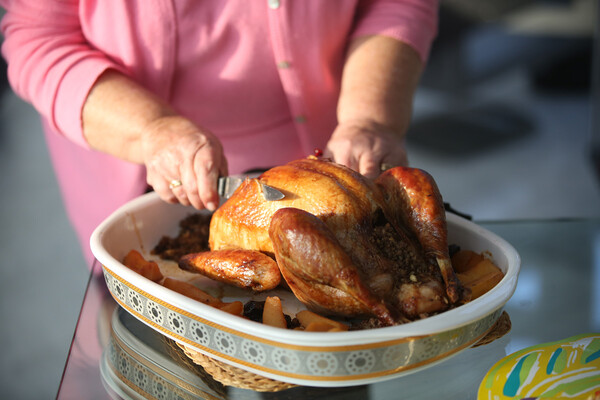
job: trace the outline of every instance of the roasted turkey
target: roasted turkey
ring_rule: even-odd
[[[383,172],[377,179],[371,180],[350,169],[327,160],[310,157],[270,169],[255,179],[247,179],[225,203],[217,209],[211,220],[209,242],[211,251],[184,256],[179,263],[181,268],[202,273],[215,279],[256,290],[268,290],[280,285],[281,276],[297,298],[309,308],[327,315],[358,316],[375,316],[381,325],[394,325],[443,311],[459,300],[460,290],[449,259],[445,213],[441,196],[432,177],[423,170],[398,166]],[[262,183],[276,188],[285,194],[285,199],[277,201],[266,201],[262,194]]]

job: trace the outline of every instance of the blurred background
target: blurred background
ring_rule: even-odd
[[[413,123],[407,140],[411,165],[429,171],[437,181],[445,201],[458,210],[471,215],[476,222],[523,219],[600,218],[600,123],[600,108],[596,100],[600,90],[600,46],[594,40],[598,15],[597,0],[441,0],[440,30],[416,98]],[[37,115],[31,106],[16,97],[6,83],[5,64],[0,64],[0,169],[0,185],[3,189],[0,200],[0,250],[3,259],[0,275],[0,341],[4,346],[0,363],[0,394],[10,399],[43,399],[55,397],[88,279],[88,270],[64,211]]]

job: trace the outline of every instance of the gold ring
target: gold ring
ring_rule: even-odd
[[[380,166],[380,170],[383,171],[389,170],[390,169],[395,167],[391,164],[385,163],[381,163]]]
[[[171,189],[173,189],[177,187],[182,186],[182,182],[180,180],[176,179],[175,179],[170,182],[169,187]]]

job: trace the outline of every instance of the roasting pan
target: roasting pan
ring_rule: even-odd
[[[515,291],[520,265],[520,257],[514,248],[502,238],[470,221],[451,213],[447,214],[449,243],[478,252],[487,252],[505,275],[501,282],[488,293],[469,303],[432,317],[398,326],[347,332],[308,332],[275,328],[235,316],[185,297],[143,277],[124,266],[121,261],[127,252],[135,248],[146,257],[158,261],[164,275],[189,281],[212,293],[222,295],[224,301],[265,299],[267,293],[257,294],[225,285],[178,269],[174,262],[159,261],[149,253],[163,236],[177,236],[180,221],[197,210],[177,204],[166,204],[153,192],[135,199],[118,209],[97,227],[91,236],[91,250],[103,267],[104,277],[109,291],[123,309],[153,329],[187,347],[220,361],[268,378],[300,385],[327,387],[362,385],[387,380],[431,367],[471,347],[490,331],[502,313],[505,304]],[[286,313],[293,315],[303,307],[288,290],[275,290],[267,294],[280,296]]]

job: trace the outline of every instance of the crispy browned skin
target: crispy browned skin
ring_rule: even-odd
[[[456,279],[447,256],[445,213],[441,197],[433,179],[421,170],[398,167],[388,171],[374,182],[348,168],[325,160],[302,159],[268,170],[258,179],[246,180],[232,197],[215,212],[211,221],[209,243],[212,250],[239,248],[258,250],[277,257],[282,274],[298,298],[312,308],[345,315],[373,314],[384,324],[389,326],[391,317],[397,323],[444,310],[457,299]],[[261,182],[284,192],[284,200],[271,202],[265,201],[261,193]],[[287,209],[302,210],[312,215],[310,219],[305,213]]]
[[[407,227],[424,249],[429,262],[437,263],[445,283],[447,293],[451,302],[455,302],[459,299],[458,282],[450,261],[447,240],[447,229],[443,201],[437,185],[431,175],[421,169],[407,168],[393,168],[384,172],[377,178],[376,183],[382,187],[386,204],[394,206],[388,208],[387,214],[390,221],[398,226],[403,226]]]
[[[195,253],[183,256],[179,262],[179,268],[193,272],[197,272],[213,279],[231,284],[243,288],[249,288],[257,291],[261,291],[273,289],[279,285],[281,279],[281,275],[276,262],[270,257],[258,251],[239,249],[224,249],[224,250]]]
[[[308,159],[302,159],[268,170],[258,179],[249,179],[244,182],[231,198],[214,213],[210,227],[209,245],[212,250],[233,247],[259,250],[268,253],[273,253],[273,247],[267,231],[272,217],[279,208],[293,207],[307,211],[321,219],[339,236],[351,231],[358,225],[366,224],[371,215],[378,207],[379,194],[374,184],[356,172],[333,163]],[[285,199],[278,201],[266,201],[261,193],[261,182],[280,190],[285,194]]]
[[[373,314],[387,324],[393,324],[394,320],[381,299],[376,298],[368,287],[364,284],[360,272],[338,242],[331,231],[320,219],[305,211],[294,208],[284,208],[277,211],[273,217],[270,225],[269,234],[273,243],[278,264],[288,285],[298,299],[312,308],[323,313],[330,313],[344,315],[366,315]]]

